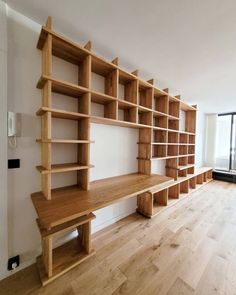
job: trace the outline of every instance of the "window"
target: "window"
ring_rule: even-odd
[[[232,171],[236,171],[236,113],[231,113],[229,114],[223,114],[218,115],[217,122],[217,127],[216,148],[216,169],[223,170]]]

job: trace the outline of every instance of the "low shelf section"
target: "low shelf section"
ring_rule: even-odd
[[[166,209],[169,205],[173,205],[177,201],[184,197],[189,195],[189,193],[194,191],[202,186],[212,180],[212,168],[208,167],[203,167],[198,169],[192,174],[190,174],[184,177],[179,177],[178,180],[164,184],[161,189],[159,188],[158,190],[154,189],[144,193],[140,194],[137,201],[138,207],[136,211],[147,217],[152,217],[159,213],[164,209]]]
[[[37,258],[37,262],[41,280],[43,285],[45,285],[49,283],[58,277],[85,260],[91,256],[96,253],[91,246],[91,221],[96,217],[92,213],[81,217],[55,227],[49,230],[43,229],[40,224],[39,220],[37,220],[38,225],[41,236],[42,242],[42,255]],[[78,236],[66,243],[59,247],[53,248],[53,238],[75,230],[78,232]]]

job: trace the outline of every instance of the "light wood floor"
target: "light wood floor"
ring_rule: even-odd
[[[29,294],[51,295],[120,294],[143,294],[147,295],[160,294],[174,295],[183,294],[189,295],[194,294],[202,294],[206,295],[217,294],[236,294],[236,185],[217,181],[213,181],[192,194],[152,219],[146,219],[136,213],[99,232],[94,235],[93,241],[97,254],[93,257],[46,287],[41,288],[36,268],[34,265],[0,282],[0,294],[8,295]]]

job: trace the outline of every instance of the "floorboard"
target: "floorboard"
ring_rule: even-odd
[[[158,215],[152,219],[146,219],[135,213],[100,231],[93,235],[92,239],[96,255],[42,289],[36,267],[33,265],[5,279],[0,282],[0,295],[90,295],[94,294],[99,295],[119,294],[136,295],[181,295],[206,295],[217,294],[236,295],[236,184],[213,181],[198,190]]]

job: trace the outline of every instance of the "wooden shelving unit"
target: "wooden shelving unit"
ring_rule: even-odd
[[[196,106],[191,106],[181,101],[180,96],[172,96],[167,89],[162,90],[155,86],[153,79],[146,81],[140,78],[137,70],[129,73],[120,67],[118,58],[109,62],[93,53],[90,40],[84,47],[56,33],[52,29],[50,16],[45,26],[42,27],[37,46],[42,52],[42,73],[36,87],[42,90],[42,105],[36,114],[41,117],[42,127],[41,138],[36,140],[41,146],[42,162],[37,168],[41,175],[42,183],[42,191],[32,194],[32,200],[39,217],[38,222],[42,239],[43,256],[38,259],[39,268],[43,284],[48,283],[75,265],[89,257],[93,253],[90,243],[90,223],[95,216],[91,215],[93,211],[102,208],[126,198],[138,196],[138,212],[146,216],[150,217],[161,211],[172,200],[178,200],[182,194],[202,183],[210,179],[210,168],[199,174],[194,170],[195,154],[195,146]],[[100,181],[96,183],[90,183],[89,172],[93,166],[90,162],[90,146],[93,142],[90,138],[90,123],[106,124],[139,129],[138,150],[138,173]],[[78,83],[57,79],[53,73],[52,64],[53,55],[79,68],[78,69]],[[77,161],[72,163],[52,163],[52,147],[56,144],[77,144]],[[56,123],[53,118],[76,121],[78,127],[77,138],[71,139],[65,138],[61,139],[52,137],[52,128]],[[76,228],[83,223],[78,232],[79,245],[74,241],[53,251],[52,236],[73,228]],[[77,181],[74,186],[52,190],[52,174],[72,172],[77,173]],[[73,111],[54,108],[52,101],[52,93],[61,94],[75,99],[78,107]],[[152,170],[156,164],[156,160],[166,160],[166,176],[152,175]],[[104,82],[104,88],[99,91],[95,90],[91,77],[94,73],[99,75]],[[91,108],[94,103],[99,104],[103,111],[101,116],[92,115]],[[185,131],[180,131],[181,111],[185,113]],[[60,258],[58,252],[65,257]],[[74,257],[73,262],[70,255]]]

